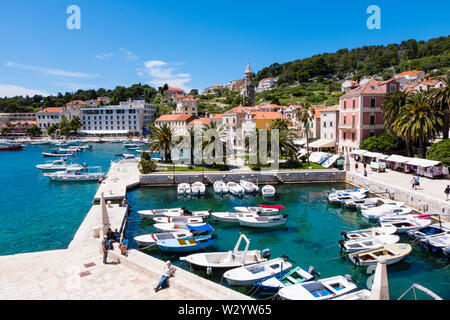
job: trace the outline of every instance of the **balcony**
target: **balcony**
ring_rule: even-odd
[[[339,124],[339,129],[348,130],[356,130],[356,124]]]

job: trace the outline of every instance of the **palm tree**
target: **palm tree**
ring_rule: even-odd
[[[278,130],[286,129],[287,131],[289,124],[288,120],[281,118],[273,121],[271,128],[274,129],[280,129]]]
[[[310,103],[305,102],[297,112],[296,116],[299,121],[303,126],[304,131],[305,130],[306,138],[306,142],[307,158],[309,164],[309,144],[308,140],[309,136],[309,126],[310,122],[314,121],[315,117],[315,109],[311,108],[309,104]]]
[[[291,130],[287,129],[281,129],[279,132],[279,144],[281,157],[283,155],[292,160],[295,160],[297,157],[297,148],[294,142],[295,138],[296,140],[296,135]]]
[[[171,159],[171,155],[170,153],[171,149],[175,144],[172,139],[174,135],[174,131],[166,122],[161,125],[152,127],[152,135],[149,140],[148,149],[152,151],[159,151],[157,152],[164,151],[164,160],[169,163]]]
[[[189,148],[190,154],[190,165],[192,166],[194,163],[194,158],[195,140],[198,132],[199,131],[195,130],[195,127],[193,127],[187,130],[185,133],[179,136],[177,141],[176,144],[182,148],[187,147]],[[188,145],[186,145],[186,142],[183,143],[184,138],[187,138],[187,141],[189,141]]]
[[[434,89],[428,92],[428,98],[432,106],[437,107],[443,112],[443,124],[444,122],[443,131],[443,138],[448,140],[449,136],[450,109],[450,89],[449,82],[450,74],[447,74],[447,76],[440,79],[441,83],[443,81],[444,87]]]
[[[411,141],[418,142],[421,149],[421,154],[423,158],[426,158],[426,149],[425,145],[427,140],[431,139],[443,129],[443,114],[441,110],[434,108],[429,102],[425,93],[420,92],[409,96],[408,96],[405,107],[400,109],[398,116],[392,126],[394,132],[399,136],[408,137]]]
[[[226,126],[222,124],[222,125],[218,126],[216,121],[212,121],[203,128],[203,144],[202,142],[203,156],[204,158],[205,153],[211,151],[211,156],[215,159],[215,144],[217,137],[221,141],[222,145],[223,159],[224,164],[226,161],[226,157],[228,145],[227,142],[227,133]]]
[[[387,95],[381,106],[382,116],[385,122],[385,128],[392,133],[396,134],[393,129],[393,124],[398,117],[401,110],[406,104],[408,96],[407,92],[397,90],[393,92],[387,94]],[[399,138],[404,139],[407,149],[407,155],[412,157],[411,144],[411,140],[407,137],[399,136]]]

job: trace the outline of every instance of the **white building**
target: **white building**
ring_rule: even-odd
[[[257,93],[272,89],[274,87],[277,80],[278,79],[270,78],[265,78],[260,81],[256,89],[256,91]]]
[[[72,107],[68,107],[52,107],[46,108],[40,111],[36,114],[37,125],[40,127],[43,132],[46,132],[48,127],[59,124],[64,117],[69,121],[75,117],[80,115],[80,109],[76,106]]]
[[[115,135],[140,134],[143,128],[155,120],[156,106],[145,102],[144,100],[136,100],[134,101],[120,102],[120,105],[116,106],[103,106],[92,108],[81,108],[80,111],[81,115],[82,127],[81,133],[94,135],[98,134],[101,135],[110,134]]]
[[[6,123],[16,121],[36,121],[37,117],[37,113],[0,113],[0,123]]]
[[[176,108],[173,112],[173,114],[193,114],[198,115],[198,104],[196,99],[189,97],[185,97],[178,102]]]

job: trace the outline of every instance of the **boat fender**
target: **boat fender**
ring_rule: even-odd
[[[344,248],[344,240],[339,240],[338,243],[341,249],[340,252],[341,254]]]
[[[271,253],[270,249],[269,249],[265,248],[267,249],[262,250],[261,255],[263,258],[268,260],[270,258],[271,254]]]
[[[347,232],[343,231],[342,233],[341,231],[341,234],[344,238],[344,240],[349,240],[348,235],[347,237]]]
[[[262,210],[261,212],[260,210],[256,212],[258,214],[256,215],[261,215],[262,214]]]
[[[315,270],[315,267],[314,266],[310,266],[308,270],[308,273],[312,275],[318,276],[319,277],[321,276],[320,271],[318,274]]]

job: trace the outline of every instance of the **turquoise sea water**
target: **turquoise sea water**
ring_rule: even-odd
[[[353,265],[345,257],[340,256],[337,242],[341,239],[340,232],[373,226],[354,211],[347,211],[339,207],[329,206],[324,198],[325,192],[332,188],[343,189],[351,186],[341,183],[329,184],[289,185],[277,186],[278,197],[273,200],[263,199],[259,196],[247,196],[241,199],[230,195],[224,197],[215,195],[211,186],[207,187],[207,194],[200,198],[195,197],[185,198],[176,194],[176,188],[140,188],[127,193],[132,208],[126,234],[131,239],[137,235],[154,232],[151,220],[142,221],[136,211],[141,209],[183,207],[195,210],[231,211],[234,206],[283,203],[289,216],[287,226],[269,230],[257,230],[224,223],[212,223],[218,237],[215,247],[208,250],[227,251],[233,248],[241,231],[251,239],[251,249],[271,249],[272,258],[287,255],[300,266],[306,269],[311,265],[325,277],[348,274],[354,276],[361,284],[361,288],[366,288],[366,282],[369,276],[363,268],[353,269]],[[34,166],[53,159],[42,157],[41,152],[50,150],[50,146],[28,146],[20,152],[0,152],[0,216],[1,220],[0,237],[0,255],[67,248],[74,235],[90,208],[99,183],[71,183],[51,182]],[[450,299],[450,271],[448,258],[427,253],[418,246],[413,246],[413,251],[405,261],[388,267],[391,299],[396,299],[415,282],[432,290],[445,299]],[[83,151],[75,156],[74,162],[85,163],[91,166],[102,166],[103,171],[107,171],[116,154],[126,152],[121,144],[93,144],[93,151]],[[177,259],[182,255],[161,253],[157,250],[145,250],[146,253],[165,260],[170,259],[178,266],[189,270],[189,266]],[[190,270],[200,275],[220,283],[222,274],[215,272],[208,276],[205,271]],[[247,293],[249,288],[238,288],[239,292]],[[135,242],[131,241],[131,247],[138,248]],[[428,297],[419,293],[418,297],[423,299]],[[410,293],[405,297],[412,299],[414,295]],[[406,237],[401,240],[410,242]]]
[[[350,274],[361,283],[361,288],[367,288],[366,282],[370,275],[366,273],[366,268],[357,268],[345,257],[340,255],[338,240],[342,239],[340,232],[346,230],[353,230],[370,227],[374,225],[356,212],[329,205],[324,196],[331,188],[342,189],[352,186],[342,183],[327,184],[287,185],[277,186],[277,199],[267,200],[259,196],[247,196],[241,199],[231,195],[223,196],[215,195],[211,186],[207,187],[206,195],[199,198],[195,196],[191,197],[178,196],[175,188],[140,188],[128,193],[129,202],[132,208],[126,234],[130,240],[137,235],[154,232],[151,220],[141,220],[136,211],[143,209],[185,207],[193,211],[197,210],[232,211],[234,206],[247,206],[259,204],[282,204],[287,208],[283,212],[289,214],[286,226],[273,229],[253,229],[225,223],[212,223],[218,236],[216,244],[210,251],[227,251],[233,248],[241,232],[247,235],[251,241],[250,249],[271,249],[272,258],[286,255],[300,266],[307,270],[309,266],[313,266],[325,277]],[[388,271],[391,299],[396,299],[414,283],[422,284],[445,299],[450,299],[450,271],[447,267],[449,262],[445,257],[429,254],[418,246],[413,246],[413,251],[407,259],[397,264],[388,266]],[[208,276],[204,270],[192,270],[187,263],[178,260],[180,256],[188,254],[164,254],[156,249],[146,249],[145,252],[163,260],[171,260],[174,264],[217,282],[221,283],[223,272],[214,272]],[[232,287],[240,292],[247,293],[250,288]],[[414,299],[411,291],[404,298]],[[426,295],[418,293],[418,298],[427,299]],[[132,240],[132,247],[138,248],[137,244]],[[409,242],[406,236],[401,241]],[[222,285],[227,285],[224,279]]]
[[[0,183],[1,187],[0,200],[0,217],[1,221],[0,236],[0,255],[67,248],[74,235],[90,208],[94,196],[99,186],[98,182],[90,182],[70,183],[49,181],[35,165],[58,159],[59,158],[44,158],[41,153],[49,151],[54,146],[44,145],[37,146],[27,145],[22,151],[12,152],[0,152]],[[104,144],[92,144],[93,149],[80,152],[74,156],[73,163],[81,163],[85,162],[90,166],[102,166],[102,171],[107,172],[111,160],[118,159],[115,155],[127,151],[121,144],[106,143]]]

